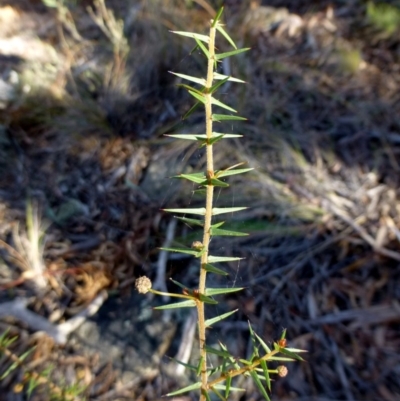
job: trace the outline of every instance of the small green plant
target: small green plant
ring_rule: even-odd
[[[16,370],[19,369],[23,371],[22,380],[14,385],[13,389],[14,393],[24,393],[29,399],[37,388],[41,394],[46,394],[46,399],[57,401],[72,401],[79,400],[84,401],[85,397],[79,397],[86,389],[84,385],[74,384],[69,385],[65,384],[60,386],[54,383],[51,377],[54,368],[50,366],[45,369],[39,371],[34,368],[30,368],[26,360],[29,355],[34,351],[35,347],[31,347],[21,355],[18,355],[12,351],[11,347],[17,341],[17,336],[10,336],[7,330],[0,335],[0,359],[2,362],[2,369],[0,369],[0,382],[4,380]]]
[[[384,32],[388,35],[392,35],[400,26],[400,9],[397,7],[390,4],[384,2],[376,3],[370,0],[367,4],[367,17],[369,22],[378,29]]]
[[[230,186],[223,180],[230,176],[249,172],[252,168],[238,168],[243,162],[223,170],[215,170],[213,158],[213,147],[219,141],[242,135],[220,133],[213,130],[213,122],[238,121],[246,119],[235,114],[217,114],[213,112],[213,105],[236,114],[234,109],[218,100],[215,96],[216,92],[228,81],[239,83],[244,81],[217,73],[216,68],[219,62],[225,58],[237,55],[250,49],[238,49],[221,22],[222,7],[211,21],[209,35],[187,32],[175,32],[173,33],[193,39],[207,60],[207,74],[205,79],[179,73],[172,73],[180,78],[195,83],[197,87],[181,84],[196,101],[183,118],[187,117],[199,106],[205,106],[205,134],[168,135],[175,138],[197,142],[206,149],[207,164],[205,172],[178,175],[177,178],[188,180],[198,185],[200,193],[205,193],[205,208],[166,209],[167,212],[183,215],[177,218],[190,226],[199,226],[203,228],[203,239],[193,242],[190,248],[161,248],[166,251],[177,252],[191,255],[199,259],[199,279],[198,288],[192,289],[179,282],[172,280],[174,284],[181,288],[182,293],[166,293],[154,290],[151,281],[146,277],[141,277],[136,280],[136,287],[140,293],[151,292],[155,294],[184,299],[179,302],[161,306],[155,309],[166,309],[192,307],[197,308],[200,355],[197,365],[182,364],[197,374],[199,380],[188,386],[168,394],[170,397],[186,392],[199,391],[199,401],[210,401],[212,392],[221,400],[228,400],[231,391],[243,391],[233,386],[233,379],[243,375],[251,377],[265,399],[269,401],[269,393],[271,389],[271,375],[286,376],[287,368],[283,365],[273,368],[269,366],[270,361],[279,363],[303,359],[296,354],[304,351],[287,347],[285,329],[279,340],[273,343],[272,349],[249,326],[252,343],[252,354],[247,360],[234,357],[222,342],[219,349],[208,346],[206,340],[207,329],[236,312],[232,311],[216,317],[206,318],[205,306],[218,304],[215,296],[239,291],[244,288],[211,288],[206,285],[207,274],[228,275],[225,271],[213,264],[239,260],[239,257],[215,256],[210,253],[210,239],[216,236],[242,236],[247,234],[222,227],[224,222],[212,222],[213,216],[240,211],[246,207],[214,207],[213,198],[215,187],[225,188]],[[216,53],[215,40],[219,32],[234,49],[224,53]],[[218,365],[211,368],[206,360],[210,354],[219,359]],[[201,216],[199,218],[189,218],[185,215]]]

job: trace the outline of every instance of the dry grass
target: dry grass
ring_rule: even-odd
[[[241,297],[228,299],[229,307],[241,306],[238,320],[215,332],[216,339],[222,336],[239,353],[246,352],[248,339],[243,324],[249,318],[258,333],[271,340],[285,326],[294,347],[309,349],[308,363],[296,365],[286,379],[275,384],[274,399],[395,401],[400,395],[398,380],[400,361],[398,354],[400,233],[398,180],[400,139],[399,106],[398,31],[383,36],[366,20],[361,2],[352,6],[345,3],[331,10],[321,2],[312,10],[307,2],[271,2],[298,12],[300,20],[286,13],[286,25],[251,24],[253,16],[243,2],[231,1],[227,3],[228,26],[239,41],[252,46],[252,51],[224,69],[248,82],[245,88],[231,86],[228,91],[236,109],[250,119],[244,126],[221,126],[221,130],[244,133],[245,140],[220,150],[215,162],[227,166],[229,159],[245,161],[257,171],[245,182],[239,182],[219,198],[219,202],[252,207],[236,221],[253,233],[248,239],[214,244],[222,251],[248,257],[244,263],[230,266],[231,281],[248,288]],[[52,221],[43,255],[48,282],[45,297],[31,299],[30,308],[54,322],[60,322],[78,313],[104,288],[121,298],[130,292],[135,277],[144,271],[151,272],[157,261],[156,247],[162,243],[169,220],[158,210],[164,206],[187,205],[190,188],[165,179],[178,172],[197,169],[204,163],[202,152],[185,144],[173,145],[162,133],[202,132],[202,120],[195,114],[187,124],[179,120],[189,106],[167,70],[197,73],[200,68],[186,43],[166,32],[170,29],[199,31],[209,18],[209,2],[139,1],[129,9],[124,1],[107,2],[124,24],[129,53],[100,30],[82,4],[69,9],[79,36],[55,12],[24,0],[0,9],[0,14],[12,15],[13,27],[2,26],[2,41],[38,37],[44,59],[37,59],[25,50],[13,55],[0,47],[3,77],[15,86],[16,96],[0,113],[0,232],[2,262],[0,266],[2,301],[27,294],[28,288],[11,256],[13,226],[25,221],[25,203],[30,195],[41,204],[44,215]],[[89,385],[88,399],[155,399],[170,388],[172,380],[158,374],[163,364],[153,364],[154,371],[129,384],[121,382],[92,357],[89,364],[81,361],[79,346],[69,345],[74,357],[53,344],[38,347],[34,356],[44,364],[47,358],[64,361],[59,370]],[[38,339],[25,327],[12,320],[13,333],[20,333],[20,352]],[[179,271],[191,282],[190,261],[174,261],[169,267]],[[190,235],[185,227],[178,227],[176,241],[186,243]],[[171,354],[177,345],[170,337],[160,348]],[[15,375],[2,388],[10,392]],[[250,391],[247,399],[259,399]],[[301,22],[292,33],[294,21]]]

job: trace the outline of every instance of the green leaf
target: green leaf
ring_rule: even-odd
[[[196,42],[200,48],[206,56],[208,60],[210,58],[210,54],[208,50],[201,41],[195,38]]]
[[[218,398],[222,401],[227,401],[226,398],[224,398],[222,394],[218,391],[216,386],[212,386],[211,388],[210,386],[211,391],[218,396]]]
[[[245,258],[237,257],[223,257],[213,256],[209,255],[208,258],[207,262],[210,263],[218,263],[231,261],[235,261],[244,259]]]
[[[219,269],[215,267],[210,264],[206,263],[208,264],[203,265],[204,270],[206,270],[208,272],[221,275],[228,275],[228,273],[221,269]]]
[[[201,103],[200,102],[196,102],[189,110],[189,111],[185,113],[185,114],[182,118],[182,120],[184,120],[190,116],[197,108]]]
[[[204,358],[202,355],[199,361],[198,365],[196,369],[196,375],[199,376],[201,374],[201,370]]]
[[[214,19],[213,20],[212,27],[214,28],[216,27],[218,22],[220,19],[223,12],[224,8],[222,5],[219,10],[218,10],[216,15]]]
[[[248,322],[251,339],[252,340],[253,350],[252,359],[255,357],[259,358],[259,354],[257,345],[256,341],[255,334],[251,326],[250,322]]]
[[[198,295],[198,296],[201,301],[205,303],[210,304],[217,305],[218,303],[218,302],[211,298],[206,296],[207,295],[201,294]]]
[[[226,380],[225,389],[225,398],[227,399],[229,396],[231,386],[232,378],[231,376],[228,376]]]
[[[237,47],[233,40],[232,40],[228,34],[219,23],[216,27],[216,28],[226,39],[236,50],[237,48]]]
[[[185,74],[177,73],[170,71],[168,72],[170,73],[181,78],[201,85],[204,86],[206,85],[206,80],[203,78],[199,78],[191,76]]]
[[[204,347],[207,353],[213,354],[219,356],[223,358],[231,358],[232,356],[228,351],[224,350],[220,350],[207,346]]]
[[[176,178],[186,179],[188,180],[199,184],[203,183],[206,177],[205,177],[204,173],[200,172],[202,173],[183,174],[180,174],[180,175],[173,177]]]
[[[195,307],[196,305],[195,301],[193,300],[190,300],[186,301],[170,304],[159,306],[154,308],[154,309],[159,310],[174,309],[178,308],[191,307]]]
[[[212,215],[218,215],[227,213],[231,213],[247,209],[247,207],[227,207],[225,208],[213,208],[212,211]]]
[[[170,357],[166,357],[168,358],[172,361],[174,361],[174,362],[183,366],[184,366],[184,367],[196,372],[197,371],[197,367],[183,362],[177,359]]]
[[[219,390],[223,390],[225,389],[225,385],[223,384],[217,384],[213,387]],[[233,387],[230,387],[230,389],[232,392],[239,391],[243,392],[246,391],[245,389]]]
[[[173,396],[187,392],[201,388],[202,384],[201,382],[196,382],[198,383],[195,383],[186,387],[182,388],[178,390],[167,394],[166,396]]]
[[[239,83],[246,83],[246,82],[237,78],[232,77],[217,73],[218,72],[214,72],[213,78],[216,80],[223,80],[227,78],[228,78],[228,81]]]
[[[212,116],[212,120],[217,122],[222,121],[231,121],[229,120],[243,121],[247,120],[246,118],[238,116],[226,115],[217,114],[213,114]]]
[[[208,103],[207,102],[206,98],[202,95],[200,95],[194,91],[190,90],[188,92],[195,98],[204,104]]]
[[[197,257],[201,256],[201,250],[200,252],[189,248],[175,248],[165,247],[161,247],[160,250],[164,250],[164,251],[180,253],[191,255]]]
[[[211,399],[207,391],[202,391],[202,394],[205,396],[206,400],[207,401],[211,401]]]
[[[19,355],[18,361],[16,361],[10,365],[6,371],[0,376],[0,381],[4,379],[14,370],[20,365],[20,362],[25,360],[29,354],[33,351],[35,347],[33,347],[27,351],[20,356]]]
[[[266,353],[270,353],[271,351],[271,350],[267,345],[261,338],[262,337],[258,336],[255,332],[255,335],[258,340]]]
[[[249,48],[244,48],[242,49],[237,49],[229,52],[218,54],[215,55],[216,60],[220,60],[225,58],[228,57],[242,53],[247,51],[251,49]]]
[[[207,135],[203,134],[167,134],[164,136],[172,137],[178,139],[197,141],[203,142],[207,139]],[[225,134],[213,132],[211,138],[212,139],[217,139],[219,140],[223,138],[232,138],[241,137],[244,135],[232,134]]]
[[[206,288],[205,290],[205,294],[209,296],[231,293],[240,291],[244,289],[244,287],[233,287],[231,288]]]
[[[211,94],[215,92],[219,87],[229,80],[230,77],[229,76],[225,76],[227,77],[223,79],[218,82],[212,86],[211,87],[209,90],[209,94],[210,92]]]
[[[280,352],[290,357],[299,361],[304,361],[304,359],[295,353],[289,351],[285,348],[279,347],[279,345],[278,344],[279,349],[279,353]]]
[[[197,208],[179,209],[163,209],[165,212],[174,213],[193,214],[198,215],[205,215],[205,209],[204,207],[202,208]]]
[[[229,187],[229,184],[217,179],[218,178],[213,178],[209,181],[205,181],[201,184],[205,186],[212,184],[211,185],[213,186],[226,188]]]
[[[244,169],[237,169],[218,171],[215,174],[218,178],[240,174],[241,174],[254,170],[254,168],[246,168]]]
[[[280,339],[281,340],[285,339],[286,337],[287,329],[285,328],[282,333]]]
[[[179,84],[176,86],[181,87],[185,89],[190,92],[191,91],[197,93],[199,95],[203,96],[203,92],[186,84]]]
[[[171,32],[178,35],[188,37],[202,41],[206,43],[209,43],[209,36],[204,35],[190,32],[176,31],[169,31]]]
[[[285,351],[286,350],[290,352],[299,353],[305,353],[309,351],[305,350],[293,348],[291,348],[285,347]]]
[[[186,290],[188,289],[187,286],[186,286],[179,282],[170,278],[170,282],[171,280],[174,284],[183,289]]]
[[[194,225],[202,227],[204,226],[204,222],[200,220],[193,219],[182,217],[180,217],[176,216],[176,218],[191,226],[192,225]]]
[[[215,105],[236,113],[237,111],[229,106],[216,99],[213,97],[211,97],[211,103]]]
[[[30,399],[32,394],[36,387],[37,389],[38,385],[39,387],[40,381],[35,378],[31,377],[30,378],[28,384],[28,386],[26,390],[26,395],[27,393],[28,401]]]
[[[290,362],[294,362],[295,360],[296,359],[285,357],[273,356],[268,359],[270,361],[277,361]]]
[[[248,233],[240,232],[233,231],[229,230],[214,228],[211,227],[210,232],[211,235],[214,236],[245,236],[249,235]]]
[[[231,311],[226,313],[210,319],[207,319],[205,322],[205,326],[208,327],[228,317],[237,312],[238,309],[237,309],[233,311]]]
[[[263,371],[267,386],[268,390],[271,391],[271,384],[268,369],[267,364],[265,360],[261,360],[260,363],[261,366]]]
[[[270,399],[267,392],[266,391],[257,374],[255,371],[251,371],[249,372],[253,380],[257,386],[261,393],[267,401],[270,401]]]

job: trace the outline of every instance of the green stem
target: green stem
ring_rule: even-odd
[[[208,261],[209,248],[212,217],[213,197],[214,189],[214,185],[207,185],[206,192],[206,210],[204,220],[204,225],[203,244],[205,251],[201,257],[201,261],[199,283],[199,294],[205,294],[206,284],[206,278],[207,272],[204,268]],[[199,332],[199,338],[200,354],[202,362],[201,371],[201,380],[202,384],[200,397],[199,401],[206,401],[205,393],[207,392],[208,386],[207,361],[207,354],[205,349],[206,335],[205,317],[204,306],[204,302],[198,301],[197,304]],[[216,29],[211,26],[209,38],[209,54],[206,83],[206,93],[212,87],[214,71],[215,39]],[[212,111],[211,94],[205,93],[206,102],[205,106],[206,128],[206,136],[209,141],[212,137]],[[206,145],[207,169],[206,175],[210,180],[214,175],[213,149],[212,144]]]

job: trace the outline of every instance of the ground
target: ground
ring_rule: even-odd
[[[191,360],[196,360],[195,320],[190,313],[166,314],[151,308],[164,302],[161,297],[142,296],[133,290],[136,277],[150,276],[159,288],[178,289],[160,273],[166,267],[166,276],[196,288],[197,261],[159,252],[158,247],[172,244],[189,246],[200,234],[175,220],[162,209],[202,205],[202,197],[192,193],[196,187],[170,177],[183,172],[203,171],[205,160],[202,148],[169,138],[164,134],[203,133],[203,116],[200,109],[182,121],[192,102],[169,71],[198,76],[204,74],[204,60],[191,41],[171,34],[170,29],[205,33],[218,1],[85,1],[17,0],[0,2],[0,332],[16,340],[1,350],[0,375],[14,363],[14,369],[0,384],[2,400],[26,400],[30,380],[42,377],[40,386],[32,392],[31,400],[65,399],[90,400],[158,400],[165,394],[190,382],[190,376],[169,359],[193,349]],[[254,172],[228,181],[232,186],[217,193],[217,206],[248,206],[246,210],[230,217],[231,227],[251,233],[248,237],[212,241],[217,254],[246,258],[226,266],[228,278],[214,279],[210,286],[242,286],[243,292],[222,299],[211,315],[239,308],[234,318],[213,328],[209,343],[224,342],[235,356],[247,355],[249,345],[248,322],[267,343],[277,340],[285,327],[291,347],[307,349],[306,362],[290,364],[288,375],[273,382],[271,400],[398,400],[400,392],[399,322],[400,277],[399,158],[400,11],[396,2],[330,1],[225,1],[226,28],[240,47],[251,47],[250,51],[221,64],[221,72],[246,80],[246,85],[226,84],[220,98],[249,119],[243,123],[219,125],[217,130],[244,135],[216,148],[215,162],[220,169],[244,161]],[[242,380],[247,393],[231,400],[261,400],[252,382]],[[229,45],[221,40],[217,46],[228,52]],[[175,400],[197,399],[183,395]]]

